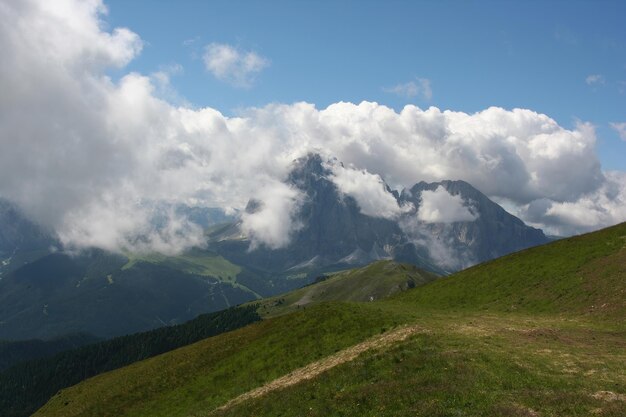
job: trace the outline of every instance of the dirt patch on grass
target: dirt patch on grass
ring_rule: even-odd
[[[296,306],[303,306],[308,304],[312,302],[311,294],[307,293],[305,295],[296,302],[293,304]]]
[[[624,394],[617,393],[610,391],[599,391],[591,395],[594,399],[600,400],[608,402],[620,401],[621,402],[626,402],[626,395]]]
[[[245,393],[231,400],[222,406],[215,410],[215,412],[223,411],[248,400],[263,396],[273,391],[282,389],[296,384],[302,381],[313,379],[324,372],[342,364],[353,360],[366,351],[385,348],[395,343],[405,340],[410,336],[424,330],[417,326],[409,326],[396,329],[371,338],[363,342],[343,350],[324,359],[312,363],[306,366],[293,371],[285,376],[276,379],[260,387]]]

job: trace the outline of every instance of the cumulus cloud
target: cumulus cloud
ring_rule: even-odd
[[[603,75],[599,74],[591,74],[587,76],[585,80],[586,84],[591,86],[594,85],[601,85],[605,84],[605,79]]]
[[[574,201],[555,202],[547,198],[538,199],[522,207],[519,214],[528,222],[543,229],[550,234],[565,236],[591,231],[626,220],[626,173],[612,171],[605,173],[606,180],[598,189],[591,192]]]
[[[270,64],[269,60],[252,51],[244,51],[228,44],[212,43],[206,46],[203,58],[206,69],[210,72],[218,79],[229,83],[236,87],[250,87],[254,81],[256,75]]]
[[[621,122],[623,123],[610,123],[610,125],[618,134],[622,140],[626,141],[626,122]]]
[[[402,97],[409,98],[417,97],[418,96],[427,101],[432,100],[432,95],[431,80],[424,78],[415,78],[417,79],[402,84],[398,84],[392,87],[383,88],[383,91],[395,94]]]
[[[417,218],[421,221],[428,223],[442,223],[465,222],[473,221],[478,217],[470,209],[467,203],[465,203],[460,195],[451,195],[444,187],[440,186],[434,191],[425,190],[421,192],[421,204],[417,213]]]
[[[361,212],[366,215],[391,219],[397,218],[401,214],[411,210],[414,207],[400,207],[397,200],[386,187],[385,183],[379,175],[370,173],[364,170],[347,168],[340,164],[333,164],[328,166],[331,170],[333,174],[331,179],[342,193],[352,196],[356,201],[359,206]]]
[[[243,212],[250,198],[260,202],[256,210],[242,214],[242,228],[257,246],[283,247],[300,225],[294,219],[301,200],[297,192],[284,184],[294,159],[315,151],[344,162],[346,167],[333,169],[334,180],[343,192],[354,196],[364,213],[391,218],[402,211],[382,185],[381,178],[395,188],[409,187],[421,180],[465,179],[489,196],[508,200],[524,218],[541,227],[575,233],[625,220],[626,179],[622,173],[603,173],[595,152],[595,130],[583,122],[568,130],[547,116],[530,110],[491,108],[472,114],[406,105],[400,112],[376,103],[336,103],[320,110],[310,103],[276,104],[246,110],[231,118],[212,108],[195,109],[182,103],[172,104],[168,80],[176,71],[145,75],[131,72],[114,81],[108,74],[111,68],[122,68],[141,51],[142,42],[138,35],[125,28],[107,29],[105,8],[99,0],[77,0],[4,2],[0,9],[0,92],[0,196],[16,202],[33,218],[56,231],[68,247],[95,246],[113,250],[155,250],[170,254],[202,243],[201,231],[177,213],[159,208],[183,204],[194,207],[220,207],[226,210]],[[259,62],[245,64],[247,52],[235,50],[235,59],[215,60],[216,71],[236,83],[250,82],[250,69],[242,72],[237,68],[260,68]]]

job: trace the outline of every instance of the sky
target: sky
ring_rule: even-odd
[[[193,105],[213,107],[228,115],[237,114],[239,109],[271,103],[311,102],[320,109],[339,101],[358,103],[364,100],[377,102],[398,110],[408,103],[472,113],[494,106],[510,109],[526,108],[549,115],[562,126],[571,127],[579,120],[592,123],[597,129],[598,151],[604,169],[626,170],[626,142],[610,124],[626,122],[626,2],[620,1],[290,1],[253,2],[231,1],[116,1],[108,1],[110,26],[130,27],[146,42],[142,54],[129,65],[130,69],[148,73],[173,65],[181,65],[181,71],[170,79],[177,92]],[[211,75],[203,64],[204,47],[211,43],[227,44],[242,51],[253,52],[268,60],[267,66],[255,74],[255,81],[245,88],[236,88]],[[394,87],[416,83],[420,79],[429,80],[431,94],[392,92]]]
[[[626,35],[624,2],[597,1],[455,2],[292,1],[255,2],[48,0],[0,0],[0,194],[20,206],[29,217],[55,231],[65,246],[174,253],[204,242],[201,228],[173,209],[177,206],[218,207],[230,213],[241,213],[242,229],[255,244],[278,248],[289,244],[304,195],[285,181],[295,159],[313,151],[322,155],[340,192],[354,197],[365,214],[396,220],[412,211],[398,205],[382,181],[399,190],[420,181],[465,180],[529,224],[559,236],[580,233],[626,221]],[[473,203],[438,193],[427,196],[415,222],[450,222],[474,216],[465,209]],[[260,202],[256,213],[242,213],[250,198]]]

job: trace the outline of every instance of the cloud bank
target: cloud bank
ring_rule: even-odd
[[[126,28],[106,29],[106,9],[100,1],[58,1],[28,0],[5,2],[0,7],[0,92],[0,196],[18,203],[31,217],[54,229],[67,246],[95,246],[113,250],[155,250],[171,254],[202,242],[202,232],[185,218],[159,208],[179,204],[243,211],[250,198],[259,202],[259,210],[242,215],[243,228],[255,243],[277,248],[288,244],[290,233],[299,227],[295,217],[301,196],[283,183],[294,159],[313,151],[343,161],[348,168],[333,169],[334,181],[343,192],[354,196],[364,212],[390,218],[402,211],[382,185],[381,178],[395,188],[409,187],[421,180],[464,179],[491,197],[505,200],[521,218],[552,233],[578,233],[626,220],[626,174],[603,172],[595,152],[595,130],[584,122],[568,130],[547,116],[527,109],[506,110],[494,107],[473,114],[408,105],[399,112],[371,101],[358,104],[339,102],[320,110],[310,103],[274,104],[245,110],[236,117],[227,117],[215,109],[173,105],[160,91],[168,78],[128,73],[116,81],[107,74],[112,68],[123,69],[142,49],[141,37]],[[210,71],[227,81],[244,86],[263,65],[256,58],[226,45],[213,44],[207,51]],[[461,211],[438,215],[459,218]]]

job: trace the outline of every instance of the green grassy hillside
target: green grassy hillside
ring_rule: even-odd
[[[412,265],[399,263],[392,261],[378,261],[364,267],[337,273],[327,276],[320,277],[316,283],[283,295],[269,298],[254,302],[259,304],[259,313],[263,316],[273,316],[290,312],[318,303],[328,301],[343,301],[368,302],[382,299],[417,286],[423,285],[436,279],[437,275],[420,269]]]
[[[85,415],[98,416],[124,415],[141,416],[172,416],[203,412],[217,407],[236,396],[313,361],[334,353],[401,321],[388,314],[381,314],[367,304],[338,304],[317,305],[303,311],[267,320],[227,334],[222,337],[214,337],[160,356],[109,373],[103,374],[61,392],[36,414],[67,416]]]
[[[416,291],[399,296],[398,300],[414,303],[421,308],[469,311],[519,312],[537,314],[554,314],[603,318],[617,323],[626,320],[626,223],[578,237],[568,238],[513,254],[473,267],[437,281]]]
[[[413,266],[398,264],[392,261],[382,261],[363,268],[338,273],[319,282],[280,297],[249,303],[245,306],[202,316],[181,325],[162,327],[148,332],[135,334],[101,342],[81,349],[71,350],[49,358],[20,364],[0,374],[0,416],[27,416],[41,406],[60,389],[76,384],[85,379],[192,343],[212,335],[243,326],[260,318],[258,313],[262,311],[265,316],[284,314],[299,308],[310,307],[323,301],[369,301],[371,297],[379,298],[434,280],[436,275],[421,271]],[[142,262],[167,263],[180,261],[184,257],[146,257]],[[200,266],[203,257],[195,261]]]
[[[322,303],[221,335],[86,381],[60,393],[38,411],[37,416],[223,416],[591,416],[626,416],[626,326],[624,318],[626,223],[602,231],[549,244],[491,262],[378,302],[360,303]]]
[[[128,261],[122,268],[123,270],[131,268],[138,262],[146,262],[165,265],[175,269],[181,270],[189,273],[213,277],[227,281],[234,282],[237,275],[242,269],[238,266],[231,263],[219,255],[206,251],[195,249],[181,255],[175,256],[167,256],[155,253],[144,255],[130,253],[126,254]]]

